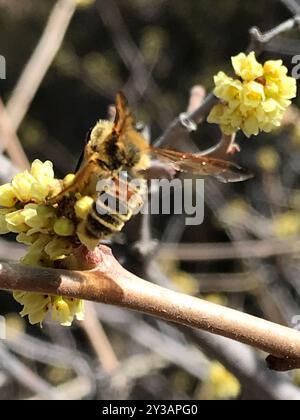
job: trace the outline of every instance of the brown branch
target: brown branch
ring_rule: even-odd
[[[102,263],[94,271],[79,271],[57,270],[46,268],[39,269],[12,263],[4,263],[0,265],[0,288],[10,290],[21,290],[53,294],[111,304],[131,309],[184,325],[201,329],[239,341],[257,348],[278,357],[291,359],[300,358],[300,335],[298,331],[257,318],[250,315],[160,287],[141,279],[127,271],[116,261],[108,247],[102,246],[98,249],[102,256]]]
[[[280,24],[274,28],[264,33],[263,33],[256,27],[251,28],[250,31],[251,41],[248,50],[249,51],[255,50],[258,54],[263,50],[265,45],[267,44],[275,38],[282,34],[287,33],[291,31],[296,28],[300,30],[300,16],[297,15],[285,21]]]
[[[182,124],[182,120],[179,116],[173,120],[173,121],[165,131],[154,143],[154,147],[162,147],[162,146],[166,147],[172,143],[172,138],[179,138],[188,131],[187,127]],[[200,124],[205,116],[209,113],[213,106],[218,103],[218,99],[211,92],[199,107],[192,113],[187,114],[186,117],[190,120],[196,122],[194,123]]]
[[[76,9],[76,0],[58,0],[54,6],[42,35],[20,78],[7,104],[7,111],[10,117],[15,130],[17,131],[41,83],[60,47],[72,17]]]

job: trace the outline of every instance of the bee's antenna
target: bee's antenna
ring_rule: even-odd
[[[84,149],[83,149],[80,156],[75,168],[75,172],[77,172],[79,169],[83,161],[84,155]],[[85,145],[87,144],[90,138],[91,133],[93,129],[92,127],[87,133],[86,136],[85,141]]]
[[[83,161],[84,155],[84,149],[81,153],[81,154],[75,168],[75,172],[79,172],[78,171]]]

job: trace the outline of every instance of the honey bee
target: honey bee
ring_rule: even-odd
[[[98,197],[92,206],[84,223],[81,228],[86,236],[92,239],[102,240],[121,230],[126,222],[131,218],[137,207],[141,206],[143,202],[143,183],[133,187],[130,182],[133,178],[143,180],[143,174],[151,164],[150,156],[167,163],[174,170],[180,172],[189,172],[198,176],[210,175],[223,182],[234,182],[248,179],[252,176],[248,171],[232,162],[202,156],[197,154],[185,153],[177,151],[151,147],[141,134],[136,129],[135,122],[125,97],[120,91],[116,97],[116,114],[114,122],[100,120],[89,133],[86,145],[83,154],[82,165],[76,173],[73,182],[60,193],[48,200],[49,204],[63,206],[64,201],[70,202],[80,191],[95,197],[96,183],[101,179],[112,179],[115,187],[113,191],[106,191],[106,198],[110,193],[118,203],[118,208],[123,207],[121,212],[112,211],[104,200],[101,201],[102,191],[98,191]],[[119,177],[121,173],[127,173],[126,178]],[[120,192],[126,190],[125,196]],[[106,211],[99,212],[99,208]]]

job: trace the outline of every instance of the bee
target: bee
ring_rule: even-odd
[[[143,175],[151,164],[151,156],[168,164],[174,170],[178,172],[188,172],[198,176],[212,176],[223,182],[234,182],[248,179],[252,176],[248,171],[234,163],[223,160],[205,157],[198,154],[185,153],[177,151],[151,147],[141,134],[136,129],[135,122],[127,101],[123,93],[119,92],[116,97],[116,114],[113,122],[100,120],[89,133],[86,145],[84,149],[81,166],[76,173],[73,181],[57,195],[48,199],[48,204],[57,205],[63,209],[65,202],[69,203],[78,193],[83,191],[91,196],[95,196],[97,182],[102,179],[109,179],[113,181],[114,188],[105,191],[105,197],[111,196],[122,210],[118,212],[110,208],[106,201],[102,197],[104,191],[98,191],[98,195],[90,209],[85,221],[80,225],[80,231],[92,240],[102,240],[121,230],[125,224],[142,204],[146,183]],[[137,185],[132,186],[131,180],[136,179],[142,181]],[[126,177],[119,176],[126,172]]]

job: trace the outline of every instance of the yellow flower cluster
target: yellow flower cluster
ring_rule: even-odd
[[[25,244],[29,247],[25,256],[21,259],[21,263],[33,266],[40,266],[55,267],[55,261],[63,259],[70,255],[78,244],[78,236],[76,236],[76,222],[60,214],[59,206],[51,206],[46,204],[46,198],[57,194],[72,181],[74,175],[70,174],[62,181],[55,179],[52,163],[48,161],[44,162],[35,159],[30,170],[16,175],[11,183],[0,186],[0,234],[12,232],[17,234],[16,238],[18,242]],[[41,323],[50,312],[53,319],[64,325],[70,325],[75,315],[77,319],[83,319],[83,301],[76,299],[70,299],[59,296],[53,296],[27,292],[14,292],[14,298],[23,305],[22,316],[28,315],[30,323]],[[86,206],[82,205],[84,200],[91,203],[92,197],[87,199],[81,198],[75,206],[81,209],[79,220],[83,219],[87,211]]]
[[[236,78],[230,77],[221,71],[214,78],[215,86],[214,93],[222,102],[213,107],[208,117],[208,122],[219,124],[222,131],[226,134],[231,134],[240,129],[244,132],[246,136],[257,135],[260,131],[269,132],[280,126],[284,114],[286,110],[291,103],[291,99],[296,96],[296,80],[292,77],[287,76],[287,68],[282,64],[282,60],[269,60],[262,65],[256,60],[255,53],[252,52],[247,55],[241,53],[231,59]]]
[[[28,316],[29,321],[31,324],[42,323],[42,322],[50,311],[51,313],[52,319],[59,322],[62,326],[71,326],[74,316],[79,320],[84,320],[84,308],[83,301],[79,299],[67,298],[59,296],[45,295],[38,293],[33,293],[17,291],[13,295],[16,301],[23,305],[23,309],[20,314],[23,316]]]

